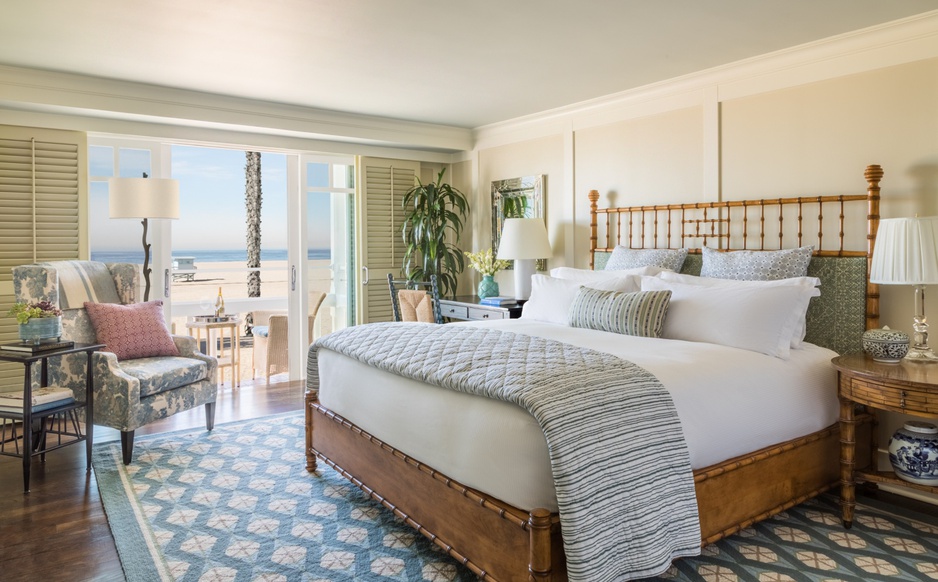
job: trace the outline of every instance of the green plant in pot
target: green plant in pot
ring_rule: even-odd
[[[46,339],[57,338],[62,335],[61,320],[62,311],[49,301],[41,301],[30,303],[20,302],[14,303],[8,313],[10,317],[15,317],[19,325],[19,338],[23,341],[33,342],[37,344]]]
[[[405,194],[402,203],[406,215],[402,227],[403,240],[407,246],[403,261],[404,276],[413,281],[429,281],[432,275],[436,275],[437,281],[443,295],[455,296],[458,276],[465,268],[464,256],[457,245],[468,210],[468,200],[464,194],[449,184],[443,183],[445,168],[437,175],[437,181],[423,184],[417,179],[417,184]]]

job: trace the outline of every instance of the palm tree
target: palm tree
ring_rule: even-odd
[[[261,213],[262,199],[261,176],[261,153],[247,151],[245,173],[246,178],[245,193],[247,233],[246,237],[247,265],[248,269],[256,269],[260,267],[261,263],[260,253],[261,249]],[[248,272],[247,285],[248,297],[261,297],[261,277],[259,271],[252,270]]]

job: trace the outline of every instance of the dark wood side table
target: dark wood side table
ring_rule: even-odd
[[[19,440],[13,430],[11,438],[7,438],[4,430],[0,454],[23,459],[24,494],[29,492],[30,469],[32,457],[39,455],[44,462],[46,453],[55,449],[82,441],[86,442],[87,470],[91,471],[93,436],[93,362],[92,353],[103,348],[104,344],[82,344],[76,343],[73,347],[46,351],[33,354],[6,350],[0,350],[0,361],[23,363],[25,369],[23,389],[24,395],[22,412],[0,411],[0,418],[18,420],[22,421],[22,449],[18,448],[15,441]],[[87,354],[86,384],[86,398],[84,402],[77,401],[34,413],[30,404],[32,399],[32,367],[35,363],[40,362],[40,387],[48,386],[48,358],[82,352]],[[46,417],[62,415],[64,427],[54,433],[58,435],[57,443],[48,444],[44,422]],[[85,429],[83,434],[77,423],[77,410],[85,408]],[[42,427],[37,442],[33,442],[33,419],[39,420]],[[14,443],[14,453],[7,450],[7,443]],[[69,419],[73,422],[74,432],[69,432],[68,423]],[[70,440],[62,441],[63,436],[70,437]]]
[[[440,306],[443,317],[461,320],[477,320],[517,318],[521,316],[523,300],[519,301],[518,305],[507,307],[502,307],[483,305],[479,297],[470,295],[471,296],[457,296],[453,299],[440,299]]]
[[[851,527],[855,508],[855,485],[857,481],[890,484],[938,494],[938,488],[915,484],[899,479],[893,471],[878,471],[876,464],[876,444],[875,431],[873,437],[873,461],[868,470],[856,470],[856,430],[857,420],[855,410],[857,404],[865,405],[874,415],[876,410],[884,410],[930,418],[938,418],[938,364],[903,361],[897,364],[879,363],[861,353],[833,358],[832,363],[838,372],[839,382],[841,445],[841,489],[842,517],[845,527]]]

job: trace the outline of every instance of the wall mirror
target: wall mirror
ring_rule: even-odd
[[[533,175],[522,177],[493,181],[491,185],[492,207],[492,249],[497,253],[501,231],[505,218],[524,218],[545,217],[546,175]],[[536,263],[537,270],[544,271],[547,263],[546,259],[538,259]]]

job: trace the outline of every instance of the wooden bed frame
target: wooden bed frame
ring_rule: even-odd
[[[567,580],[558,514],[540,508],[527,512],[459,483],[399,451],[320,405],[317,391],[306,392],[307,471],[314,471],[320,458],[485,581],[558,581]],[[784,208],[797,206],[797,242],[801,245],[805,206],[818,205],[817,237],[815,256],[867,257],[866,298],[866,327],[878,326],[879,308],[878,286],[869,283],[868,268],[879,220],[879,182],[883,174],[879,166],[866,167],[867,194],[597,209],[598,192],[591,190],[591,268],[597,252],[610,252],[622,239],[623,221],[626,228],[626,244],[635,248],[659,248],[659,217],[666,214],[666,249],[672,236],[672,215],[679,214],[681,246],[689,239],[717,239],[724,249],[733,229],[745,249],[765,248],[766,208],[777,207],[778,239],[783,242]],[[718,540],[828,490],[840,481],[840,435],[836,424],[826,429],[694,472],[703,545]],[[866,203],[866,250],[845,251],[844,207],[847,203]],[[838,208],[839,228],[836,250],[822,249],[822,209],[826,204]],[[604,215],[606,246],[598,247],[599,216]],[[749,245],[748,227],[758,222],[758,245]],[[859,443],[870,443],[870,425],[859,426]],[[737,223],[731,222],[732,208],[742,208],[741,234]],[[758,218],[750,218],[748,208],[757,208]],[[651,216],[651,233],[645,230]]]

